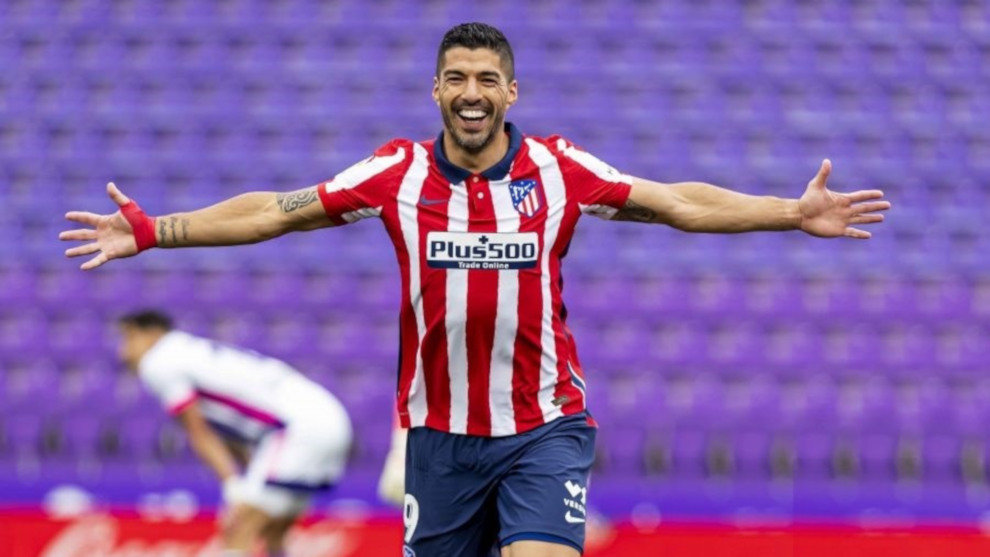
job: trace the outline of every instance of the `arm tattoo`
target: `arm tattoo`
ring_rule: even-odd
[[[657,216],[656,212],[631,200],[627,200],[623,208],[618,211],[611,220],[624,221],[649,222],[656,222]]]
[[[280,193],[276,195],[276,201],[283,213],[288,213],[309,205],[318,199],[318,195],[314,187],[289,193]]]
[[[181,237],[183,242],[188,242],[188,228],[190,223],[188,218],[168,217],[160,217],[157,219],[158,237],[158,242],[161,247],[176,247],[180,245],[179,238],[179,232],[176,225],[181,225]]]
[[[164,218],[157,218],[158,230],[158,244],[164,246],[166,239],[166,232],[165,228],[166,224]]]

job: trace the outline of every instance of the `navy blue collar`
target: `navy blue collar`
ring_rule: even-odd
[[[496,164],[480,174],[489,181],[501,180],[509,173],[511,166],[522,144],[522,136],[517,127],[509,122],[505,122],[505,130],[509,135],[509,147],[504,157]],[[443,145],[443,132],[441,132],[434,144],[434,157],[439,168],[449,182],[453,184],[461,183],[471,176],[471,172],[450,162],[445,155]]]

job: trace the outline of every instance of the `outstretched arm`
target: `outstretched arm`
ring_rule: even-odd
[[[854,226],[882,222],[883,216],[880,212],[890,208],[890,202],[882,200],[883,192],[878,190],[863,190],[850,193],[839,193],[827,189],[827,181],[832,164],[826,159],[800,199],[785,199],[768,196],[753,196],[698,182],[663,184],[635,178],[627,204],[615,215],[614,220],[663,223],[683,231],[721,233],[734,233],[763,230],[788,230],[799,229],[818,237],[835,237],[844,236],[868,240],[871,234]]]
[[[203,209],[153,218],[149,217],[111,182],[107,187],[107,193],[120,209],[116,213],[104,215],[75,211],[66,214],[67,219],[88,227],[63,232],[59,236],[60,240],[87,241],[91,243],[65,250],[68,257],[98,254],[80,267],[85,270],[95,268],[112,259],[128,257],[155,246],[164,248],[248,244],[264,241],[292,231],[310,230],[333,225],[319,201],[316,186],[289,193],[259,192],[245,193]]]

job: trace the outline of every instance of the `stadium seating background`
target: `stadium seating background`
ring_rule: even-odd
[[[842,520],[977,521],[990,507],[987,472],[990,406],[990,242],[980,228],[990,216],[990,5],[980,1],[784,1],[489,1],[477,6],[457,1],[173,0],[9,1],[0,5],[0,482],[1,502],[37,502],[56,484],[82,484],[104,504],[148,503],[147,491],[184,486],[209,505],[216,489],[155,403],[114,361],[113,316],[134,307],[155,306],[174,312],[182,327],[284,358],[337,393],[354,415],[359,437],[348,482],[329,501],[374,502],[374,482],[388,443],[397,335],[398,280],[390,244],[377,222],[288,237],[255,247],[151,253],[84,274],[60,254],[66,209],[109,210],[102,185],[112,179],[153,214],[199,207],[251,189],[289,190],[324,180],[397,135],[421,140],[437,134],[440,122],[429,94],[437,44],[445,28],[465,20],[486,20],[503,28],[516,50],[520,97],[509,118],[530,134],[560,133],[624,171],[662,181],[703,180],[759,194],[798,196],[824,156],[834,160],[833,188],[882,187],[897,206],[871,242],[823,241],[797,234],[689,235],[658,227],[583,221],[564,266],[565,295],[589,384],[590,406],[602,424],[591,504],[605,513],[647,522],[668,515],[747,520],[826,517]]]

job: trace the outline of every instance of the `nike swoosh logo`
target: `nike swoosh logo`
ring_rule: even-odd
[[[444,199],[429,199],[425,197],[421,197],[418,203],[425,206],[441,204],[448,202]]]
[[[568,510],[564,517],[566,522],[574,524],[579,523],[584,523],[586,519],[573,516]]]

